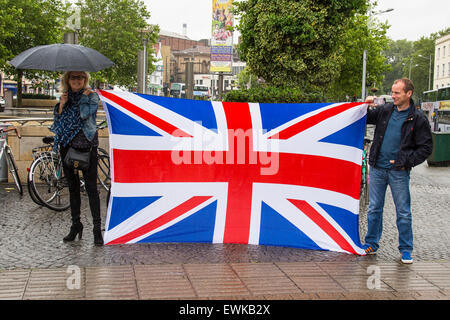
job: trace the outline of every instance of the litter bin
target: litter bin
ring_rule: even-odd
[[[427,162],[429,166],[450,166],[450,132],[432,132],[433,148],[432,154],[428,157]]]
[[[7,182],[8,180],[8,171],[6,155],[3,151],[0,156],[0,182]],[[2,135],[0,133],[0,150],[3,150],[3,147],[6,142],[7,138],[7,132]],[[5,130],[12,125],[9,124],[3,123],[2,123],[0,123],[0,128]]]

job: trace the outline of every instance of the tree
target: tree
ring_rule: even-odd
[[[367,7],[366,0],[305,0],[301,1],[287,0],[249,0],[235,3],[235,13],[240,16],[240,23],[238,29],[241,34],[241,42],[239,46],[239,50],[241,57],[248,65],[254,73],[272,85],[279,86],[294,86],[306,88],[312,85],[321,87],[329,85],[339,73],[339,67],[343,60],[342,51],[338,50],[339,44],[347,26],[348,20],[358,12],[363,14]]]
[[[416,41],[401,40],[393,41],[391,39],[385,51],[388,61],[392,66],[392,70],[386,73],[383,83],[383,93],[390,94],[392,83],[397,79],[405,77],[410,77],[415,86],[415,91],[413,96],[414,102],[420,102],[424,91],[427,91],[432,84],[434,77],[434,59],[435,43],[436,39],[450,33],[450,28],[434,33],[427,37],[422,37]],[[431,59],[431,75],[430,72],[430,57]]]
[[[238,76],[238,87],[242,89],[256,87],[260,86],[260,84],[258,81],[258,77],[253,74],[248,66],[246,66],[240,73]]]
[[[7,59],[8,61],[13,55],[10,49],[12,49],[8,45],[9,40],[14,37],[14,27],[24,28],[24,23],[20,17],[22,11],[18,8],[10,5],[11,0],[0,0],[0,68],[1,70],[6,63]]]
[[[95,80],[128,87],[132,87],[136,86],[137,80],[137,61],[138,51],[143,49],[142,33],[140,31],[146,29],[150,31],[146,35],[148,38],[147,52],[151,62],[151,55],[154,51],[152,45],[157,42],[158,32],[158,27],[151,26],[145,21],[151,16],[142,0],[85,0],[77,2],[77,6],[81,8],[81,17],[80,44],[97,50],[114,62],[116,66],[101,71],[92,75]],[[149,62],[149,73],[153,72],[154,66]]]
[[[391,90],[392,85],[395,80],[400,78],[407,77],[409,73],[404,73],[404,65],[407,64],[409,68],[409,58],[413,51],[413,42],[405,39],[394,41],[390,40],[384,51],[385,56],[387,57],[387,61],[392,67],[391,71],[386,72],[382,85],[382,93],[389,94]]]
[[[417,102],[422,99],[423,92],[431,89],[428,87],[433,85],[434,63],[435,39],[432,35],[429,37],[422,37],[413,43],[413,52],[408,58],[404,59],[404,63],[403,74],[409,76],[409,72],[411,75],[411,80],[413,81],[415,88],[413,99]],[[411,72],[408,71],[411,66]],[[430,66],[430,58],[431,60],[431,69]]]
[[[32,47],[60,42],[62,38],[65,13],[65,6],[59,0],[1,0],[0,18],[1,16],[0,29],[4,25],[9,30],[2,30],[0,49],[0,69],[4,70],[6,74],[14,75],[17,82],[17,105],[21,107],[22,87],[22,79],[24,75],[29,79],[48,77],[48,73],[29,70],[17,70],[5,63],[10,60],[22,52]]]
[[[347,97],[358,96],[361,91],[361,87],[363,54],[364,49],[367,49],[366,82],[367,86],[376,86],[381,85],[385,73],[390,69],[390,65],[386,62],[386,58],[383,52],[387,46],[389,41],[386,35],[386,32],[389,26],[387,24],[370,21],[368,16],[362,15],[356,15],[350,19],[348,27],[342,39],[340,48],[343,61],[340,67],[339,75],[326,92],[328,97],[334,100],[344,101]]]

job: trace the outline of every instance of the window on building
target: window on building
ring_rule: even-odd
[[[438,60],[440,57],[440,48],[438,48],[437,57]]]
[[[442,64],[442,76],[445,77],[445,64]]]
[[[447,56],[446,55],[446,46],[444,46],[443,49],[443,57]]]
[[[449,77],[450,75],[450,63],[449,61],[447,71]]]
[[[439,65],[437,65],[436,74],[436,78],[439,78]]]

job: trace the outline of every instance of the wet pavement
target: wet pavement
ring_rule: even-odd
[[[24,196],[20,197],[10,184],[0,184],[0,299],[239,299],[450,299],[450,168],[431,168],[425,163],[411,171],[411,186],[414,241],[414,265],[402,265],[399,259],[395,212],[389,190],[384,215],[384,230],[377,256],[362,257],[340,253],[280,247],[226,244],[169,243],[120,245],[97,247],[93,246],[92,224],[86,196],[82,196],[82,221],[85,227],[82,240],[64,244],[62,239],[70,229],[70,212],[56,212],[38,206],[30,198],[25,187]],[[70,276],[76,274],[81,279],[80,288],[72,289],[68,283]],[[365,213],[361,213],[360,233],[362,240],[366,230]],[[102,215],[105,222],[105,206],[102,206]],[[105,193],[102,189],[101,196],[104,205]],[[372,283],[378,284],[374,290]]]

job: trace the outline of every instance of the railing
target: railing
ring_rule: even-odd
[[[4,119],[0,119],[0,123],[9,122],[16,122],[20,124],[20,125],[24,125],[25,123],[33,121],[38,122],[42,125],[43,124],[46,122],[53,121],[53,117],[49,118],[49,117],[47,118],[14,118]]]

